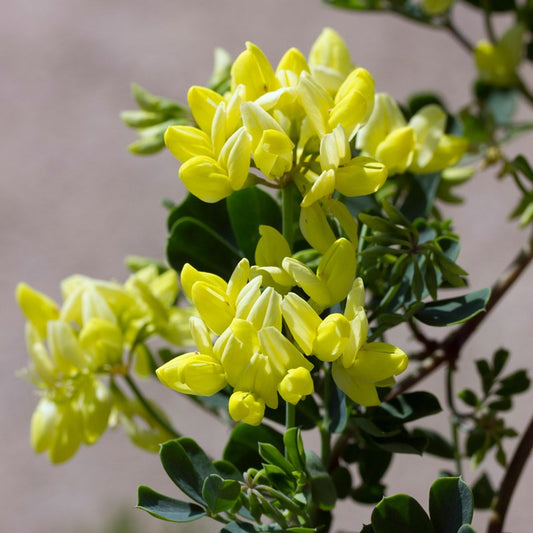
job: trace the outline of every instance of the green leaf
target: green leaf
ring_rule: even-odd
[[[474,502],[474,507],[477,509],[490,509],[495,493],[489,478],[485,471],[473,485],[472,490]]]
[[[429,500],[429,507],[431,519],[435,529],[435,533],[456,533],[459,528],[464,524],[470,524],[473,516],[473,499],[471,490],[468,486],[461,478],[455,477],[438,478],[431,486]]]
[[[141,509],[160,519],[172,522],[190,522],[206,516],[205,510],[199,506],[195,504],[174,499],[158,493],[147,486],[140,486],[138,490],[138,501],[137,508]]]
[[[428,325],[439,327],[449,326],[462,323],[470,319],[485,310],[488,301],[491,293],[490,289],[486,288],[462,296],[426,303],[424,307],[416,312],[414,316],[420,321]]]
[[[458,393],[458,397],[466,404],[472,407],[477,407],[475,406],[479,405],[479,400],[475,392],[470,389],[467,388],[462,390]]]
[[[305,450],[306,458],[306,468],[310,478],[311,490],[313,499],[318,505],[321,510],[330,510],[334,508],[337,499],[335,487],[331,478],[324,467],[320,458],[313,452],[309,450]]]
[[[272,444],[279,450],[283,451],[283,438],[281,434],[272,428],[263,424],[259,426],[251,426],[247,424],[239,424],[234,429],[224,450],[223,458],[236,466],[239,470],[244,471],[251,467],[260,468],[262,463],[262,459],[258,451],[258,446],[259,442],[266,442]]]
[[[533,182],[533,170],[526,159],[523,155],[518,155],[513,161],[512,163],[516,170],[520,172],[528,179]]]
[[[294,466],[284,456],[276,447],[271,444],[267,443],[259,443],[258,447],[259,455],[268,463],[276,466],[283,470],[286,474],[291,475],[294,470]]]
[[[384,496],[385,486],[379,483],[372,485],[368,485],[364,483],[351,491],[351,498],[356,501],[360,503],[369,504],[374,504],[380,502]]]
[[[289,460],[294,466],[297,471],[305,471],[305,453],[300,429],[296,427],[290,427],[285,433],[283,437],[285,448],[285,452]]]
[[[245,522],[238,521],[236,522],[232,522],[226,525],[221,529],[219,533],[256,533],[262,530],[257,529],[253,524]]]
[[[487,6],[490,11],[502,12],[509,11],[513,11],[516,7],[515,0],[488,0],[486,4],[485,4],[484,0],[465,0],[470,4],[482,10]]]
[[[245,257],[253,261],[255,254],[255,249],[260,238],[259,229],[259,225],[266,225],[271,226],[281,231],[281,212],[278,204],[273,197],[258,187],[250,187],[233,193],[226,200],[228,213],[237,242]]]
[[[375,532],[371,524],[365,524],[359,533],[375,533]]]
[[[392,459],[392,454],[379,448],[369,447],[365,447],[360,452],[358,460],[358,467],[361,478],[365,485],[370,486],[378,484],[390,466]]]
[[[414,437],[424,438],[427,440],[427,444],[424,450],[424,453],[448,459],[454,459],[454,449],[452,444],[440,434],[438,432],[425,428],[416,428],[411,431],[411,436]]]
[[[204,481],[202,491],[202,495],[210,511],[214,514],[229,510],[233,507],[240,495],[240,484],[234,480],[225,480],[215,474],[210,474]]]
[[[515,112],[518,92],[513,89],[492,88],[485,102],[485,106],[492,116],[496,125],[504,125],[510,122]]]
[[[242,473],[231,463],[229,461],[221,460],[217,460],[213,462],[214,469],[215,468],[217,473],[224,479],[232,479],[238,481],[242,481],[243,479]]]
[[[203,477],[201,477],[185,450],[178,440],[173,440],[164,443],[161,447],[160,454],[160,458],[163,466],[168,475],[171,479],[185,494],[198,503],[205,504],[202,494]]]
[[[329,396],[329,400],[327,405],[329,417],[328,431],[332,433],[342,433],[346,426],[348,418],[347,414],[346,399],[345,394],[337,387],[333,384],[331,384],[331,392]]]
[[[350,471],[345,467],[339,465],[331,474],[338,498],[343,499],[347,497],[350,493],[352,486],[352,477]]]
[[[501,372],[505,366],[508,360],[509,356],[509,351],[502,348],[499,348],[493,355],[492,366],[494,377],[497,377]]]
[[[457,533],[476,533],[476,531],[468,524],[463,524],[457,531]]]
[[[384,411],[389,415],[404,422],[408,422],[442,412],[442,408],[437,397],[429,392],[421,391],[416,392],[406,393],[399,396],[388,402],[384,402],[379,406],[378,411]],[[376,420],[379,420],[384,415],[376,414]]]
[[[385,498],[377,505],[372,514],[371,521],[375,533],[436,533],[428,516],[418,502],[413,498],[405,494],[399,494],[397,495]]]
[[[416,113],[426,105],[435,104],[439,106],[443,109],[447,109],[442,99],[438,94],[431,92],[420,92],[410,96],[407,105],[412,116]]]
[[[419,174],[411,176],[409,181],[410,185],[410,189],[401,208],[401,212],[411,221],[419,217],[426,217],[430,211],[433,205],[441,178],[440,172],[430,174]]]
[[[503,396],[516,394],[524,392],[528,389],[530,385],[530,381],[525,370],[519,370],[501,379],[499,388],[497,389],[496,394]]]
[[[196,471],[202,480],[212,474],[216,474],[217,472],[211,461],[200,446],[191,438],[187,437],[180,437],[177,441],[183,448],[188,457],[191,461]]]
[[[426,437],[413,437],[405,430],[403,430],[396,435],[381,439],[378,438],[374,439],[374,443],[382,449],[394,453],[401,453],[422,455],[423,452],[427,445]]]
[[[181,203],[170,210],[167,220],[167,228],[169,232],[178,220],[185,217],[194,218],[198,220],[210,228],[230,242],[234,239],[225,200],[213,203],[206,203],[189,193]]]
[[[189,263],[199,270],[212,272],[228,280],[235,267],[241,258],[237,251],[225,240],[204,224],[193,218],[183,217],[174,224],[168,239],[166,252],[169,263],[173,268],[179,271],[185,263]]]

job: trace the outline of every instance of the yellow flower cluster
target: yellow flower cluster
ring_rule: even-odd
[[[246,259],[241,260],[228,282],[213,274],[199,271],[187,264],[183,268],[181,279],[184,291],[195,306],[201,318],[191,317],[190,326],[197,351],[178,356],[155,371],[164,384],[185,394],[212,395],[228,385],[234,390],[229,401],[229,412],[233,419],[255,425],[260,424],[266,407],[277,408],[279,394],[287,402],[295,404],[315,390],[311,374],[314,365],[305,357],[313,355],[322,361],[333,362],[333,376],[338,386],[353,400],[364,405],[378,405],[376,387],[394,384],[394,377],[406,368],[408,356],[396,347],[383,343],[366,343],[368,327],[363,305],[364,291],[360,278],[354,281],[356,266],[354,245],[345,237],[335,240],[321,258],[316,273],[291,255],[288,243],[274,228],[262,226],[260,239],[256,252],[256,266],[251,267]],[[323,321],[318,313],[347,299],[344,314],[330,314]],[[297,286],[309,297],[307,301],[289,290]],[[213,344],[211,334],[219,335]]]
[[[61,308],[52,299],[24,284],[19,284],[15,295],[26,318],[26,342],[31,364],[24,372],[25,376],[41,390],[42,396],[33,415],[31,425],[31,438],[34,449],[39,453],[46,451],[53,463],[63,462],[72,456],[81,444],[93,444],[108,426],[112,409],[117,407],[116,397],[98,376],[126,373],[129,365],[135,362],[136,368],[142,372],[147,361],[144,341],[153,334],[157,334],[174,343],[189,343],[188,320],[191,312],[173,307],[178,291],[177,274],[171,270],[159,275],[155,266],[148,266],[132,275],[124,285],[75,275],[63,280],[61,287],[63,302]],[[126,418],[143,415],[139,408],[134,414],[130,405],[130,412],[123,413]],[[129,353],[128,360],[123,360],[124,353]]]
[[[260,48],[249,42],[245,51],[238,56],[231,67],[231,90],[223,96],[207,88],[195,86],[188,91],[188,102],[197,126],[170,126],[165,135],[166,146],[181,163],[179,176],[189,191],[203,201],[216,202],[247,186],[260,182],[280,189],[294,181],[304,197],[302,206],[307,207],[337,191],[346,196],[355,196],[373,193],[381,187],[388,175],[384,165],[364,156],[352,157],[350,142],[370,115],[374,104],[374,80],[364,68],[354,68],[344,41],[332,29],[326,29],[315,42],[307,60],[299,50],[292,48],[287,51],[274,69]]]
[[[432,104],[423,107],[407,122],[396,102],[387,93],[377,93],[375,97],[375,103],[372,115],[366,124],[360,131],[356,140],[356,145],[362,152],[375,158],[387,166],[390,175],[402,173],[407,170],[416,173],[429,173],[442,170],[457,163],[464,154],[468,146],[468,142],[465,138],[444,134],[446,122],[446,114],[440,106]]]

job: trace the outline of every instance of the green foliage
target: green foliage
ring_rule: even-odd
[[[164,135],[167,128],[172,125],[187,124],[191,122],[187,109],[171,99],[157,96],[147,91],[137,84],[133,84],[131,88],[133,96],[140,109],[121,112],[121,118],[124,124],[136,130],[139,136],[138,140],[129,145],[128,149],[133,153],[139,155],[148,155],[158,152],[164,148]]]
[[[499,349],[494,353],[491,361],[482,359],[475,362],[481,386],[481,393],[477,393],[471,389],[467,388],[460,391],[457,396],[469,407],[473,408],[472,412],[461,416],[464,421],[469,420],[470,428],[466,443],[466,455],[472,459],[474,465],[479,465],[492,448],[496,448],[496,459],[502,466],[506,466],[506,456],[502,443],[503,438],[511,438],[517,435],[516,431],[506,425],[504,414],[512,408],[513,396],[525,392],[530,387],[530,380],[525,370],[517,370],[505,376],[500,375],[509,360],[509,352],[503,349]],[[487,492],[487,480],[483,480],[482,488]]]
[[[267,193],[256,187],[251,187],[241,191],[237,191],[227,199],[227,209],[235,237],[239,247],[245,257],[254,262],[255,249],[260,238],[259,229],[259,225],[268,225],[276,229],[281,230],[281,213],[278,203]]]

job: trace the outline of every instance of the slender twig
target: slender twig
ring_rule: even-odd
[[[501,533],[512,496],[517,485],[521,474],[533,447],[533,417],[532,417],[527,428],[518,445],[510,462],[500,486],[497,499],[494,504],[488,528],[486,533]]]
[[[164,429],[171,435],[175,438],[181,437],[181,434],[176,430],[165,420],[160,415],[153,407],[150,403],[144,396],[133,380],[130,375],[124,375],[124,378],[128,384],[132,391],[144,408],[153,419],[158,424]]]
[[[427,359],[416,371],[408,375],[397,384],[386,397],[385,401],[389,401],[406,391],[432,373],[443,363],[447,361],[454,361],[458,358],[462,347],[499,301],[508,291],[533,259],[533,235],[521,249],[513,261],[492,287],[491,296],[487,304],[485,312],[478,314],[449,335],[441,342],[435,356]]]
[[[497,39],[492,20],[491,16],[492,14],[490,5],[489,0],[482,0],[483,11],[484,17],[484,23],[485,29],[490,40],[493,44],[496,43]]]
[[[448,18],[441,27],[442,28],[450,32],[455,38],[469,53],[473,51],[474,47],[472,43],[462,34],[454,24],[449,16]]]

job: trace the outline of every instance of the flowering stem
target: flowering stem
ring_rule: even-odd
[[[150,403],[144,396],[133,380],[130,375],[127,374],[123,376],[130,388],[136,397],[147,412],[153,419],[159,425],[175,438],[178,438],[182,436],[179,432],[174,429],[167,421],[163,419],[151,405]]]
[[[281,190],[282,214],[282,233],[290,247],[292,249],[294,238],[294,221],[296,217],[294,195],[297,190],[295,184],[291,183]]]

